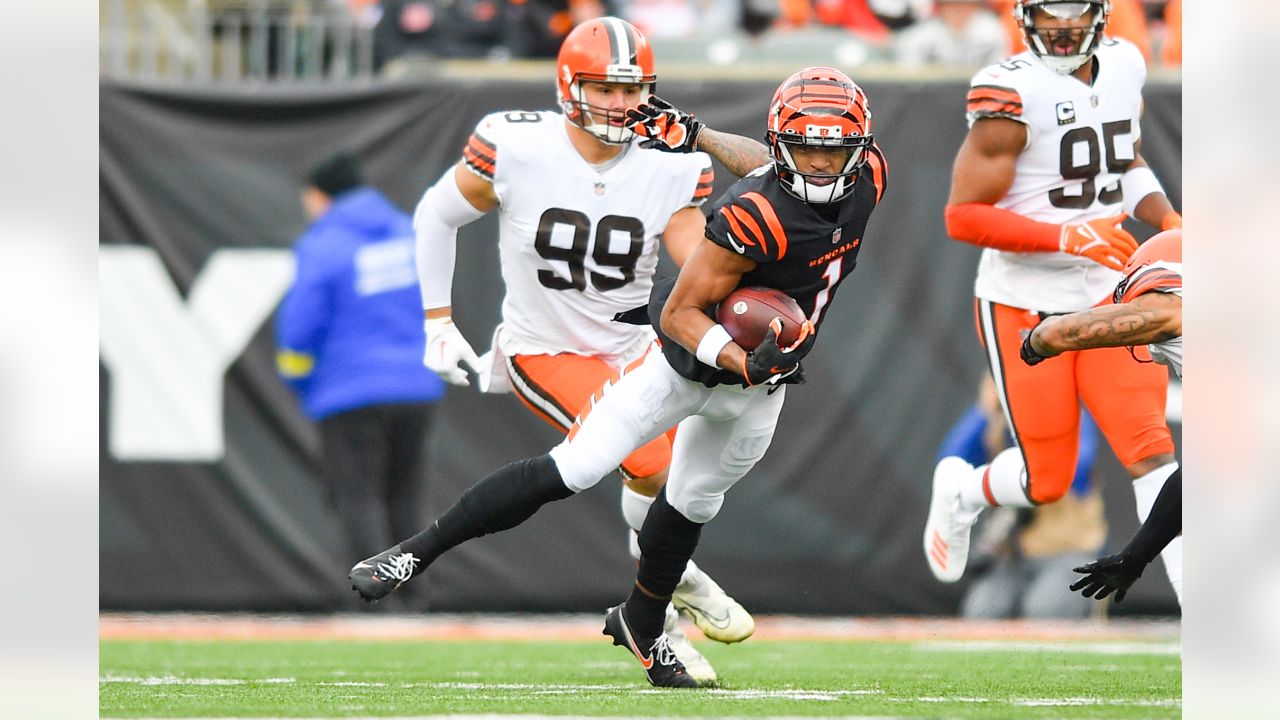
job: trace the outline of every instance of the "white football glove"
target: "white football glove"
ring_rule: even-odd
[[[432,319],[427,319],[424,324],[427,340],[423,362],[425,366],[449,383],[457,385],[470,385],[467,368],[474,372],[480,367],[479,358],[449,316]]]

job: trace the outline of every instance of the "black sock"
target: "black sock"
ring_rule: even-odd
[[[1145,522],[1124,549],[1134,559],[1149,564],[1182,530],[1182,503],[1181,484],[1182,476],[1180,466],[1164,483]]]
[[[642,555],[635,587],[627,601],[627,620],[633,631],[644,637],[656,637],[662,633],[666,606],[697,546],[702,526],[687,519],[666,501],[665,488],[656,498],[648,513],[639,535],[639,543]]]
[[[556,465],[548,454],[509,464],[492,473],[464,492],[457,502],[424,531],[400,543],[401,551],[412,553],[420,560],[413,574],[420,574],[443,553],[467,540],[516,527],[534,514],[543,505],[575,494],[564,483]]]

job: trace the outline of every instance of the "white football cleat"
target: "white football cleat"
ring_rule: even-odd
[[[678,624],[679,614],[672,605],[668,603],[664,625],[664,631],[670,640],[670,646],[677,658],[684,666],[687,673],[701,686],[715,686],[718,682],[717,673],[707,659],[692,645],[687,636]]]
[[[726,594],[722,588],[691,561],[672,595],[672,602],[679,611],[694,622],[707,638],[724,643],[740,642],[751,636],[755,628],[753,617],[735,600]]]
[[[953,583],[960,579],[964,572],[969,554],[971,530],[982,508],[971,509],[963,506],[960,497],[960,483],[965,476],[974,472],[974,468],[961,458],[950,456],[939,461],[934,471],[931,502],[923,539],[923,547],[931,571],[938,580],[947,583]]]

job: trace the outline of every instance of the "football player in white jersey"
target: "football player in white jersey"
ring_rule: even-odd
[[[1141,53],[1126,41],[1103,38],[1111,3],[1106,0],[1018,0],[1013,11],[1031,49],[976,74],[967,99],[970,130],[956,158],[945,222],[952,238],[984,247],[975,284],[976,310],[980,334],[1016,446],[997,455],[990,464],[974,468],[958,458],[945,458],[937,465],[923,546],[930,569],[944,583],[960,579],[967,561],[971,527],[982,508],[1000,505],[1029,506],[1056,501],[1068,491],[1075,469],[1080,402],[1085,404],[1134,482],[1140,519],[1144,519],[1164,481],[1178,468],[1171,435],[1164,419],[1168,372],[1155,365],[1134,363],[1124,348],[1065,353],[1032,370],[1017,358],[1025,336],[1045,317],[1088,309],[1108,299],[1137,243],[1119,224],[1128,214],[1159,230],[1181,227],[1181,218],[1139,153],[1141,97],[1146,71]],[[1167,571],[1179,597],[1181,584],[1180,541],[1165,550]]]
[[[1093,348],[1147,345],[1154,361],[1168,365],[1178,376],[1182,376],[1182,229],[1171,229],[1151,238],[1131,257],[1113,294],[1114,304],[1049,319],[1037,326],[1024,342],[1021,353],[1023,361],[1032,366],[1063,352]],[[1071,585],[1071,589],[1101,600],[1114,593],[1118,603],[1152,560],[1182,532],[1181,468],[1165,482],[1144,524],[1120,552],[1074,569],[1087,575]]]
[[[641,361],[654,336],[649,327],[614,321],[616,315],[648,302],[661,241],[676,264],[682,264],[701,233],[681,230],[703,225],[700,207],[711,194],[714,177],[710,158],[705,153],[675,154],[643,149],[627,124],[626,113],[650,98],[656,78],[652,51],[645,37],[628,22],[607,16],[580,24],[564,40],[557,61],[557,93],[561,112],[498,111],[482,119],[467,142],[462,159],[425,193],[416,210],[417,261],[426,319],[426,365],[450,383],[469,384],[468,368],[477,373],[481,391],[514,392],[524,405],[564,433],[570,432],[576,417],[629,365]],[[497,209],[499,213],[499,250],[506,293],[490,353],[481,360],[453,322],[451,292],[457,228]],[[743,640],[755,630],[752,616],[691,561],[672,600],[711,639],[729,643]],[[640,558],[634,537],[667,476],[674,429],[633,452],[619,467],[624,479],[622,510],[632,530],[632,555]],[[668,609],[668,628],[679,656],[697,680],[714,681],[716,673],[678,631],[675,609]],[[724,149],[738,146],[729,137],[709,130],[706,136],[724,140]]]

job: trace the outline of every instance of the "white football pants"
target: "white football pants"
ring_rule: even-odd
[[[771,441],[785,397],[785,385],[765,385],[748,388],[736,385],[723,385],[710,388],[678,375],[655,345],[640,365],[606,388],[600,400],[580,414],[576,431],[550,451],[566,485],[576,493],[591,487],[617,467],[627,455],[678,423],[666,491],[668,503],[692,522],[705,523],[715,517],[723,502],[724,494],[762,458]]]

